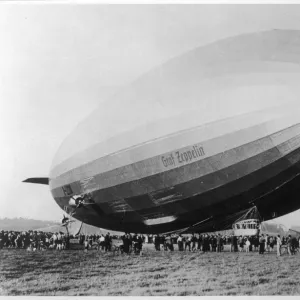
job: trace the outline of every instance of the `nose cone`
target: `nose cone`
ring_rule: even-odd
[[[207,46],[198,48],[180,57],[174,59],[146,74],[129,86],[121,90],[110,99],[104,103],[78,126],[66,139],[55,156],[50,174],[51,180],[67,173],[71,176],[75,172],[80,172],[81,166],[90,164],[98,159],[116,155],[122,151],[159,139],[212,122],[242,114],[263,110],[297,101],[299,96],[300,31],[280,30],[270,31],[243,35],[218,41]],[[126,162],[137,159],[129,155]],[[104,168],[114,168],[111,163]]]

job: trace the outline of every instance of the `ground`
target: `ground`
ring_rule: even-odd
[[[81,250],[30,252],[19,249],[0,249],[0,295],[111,295],[235,295],[300,295],[300,255],[290,256],[286,254],[278,258],[274,252],[263,255],[256,253],[235,253],[225,252],[221,253],[179,252],[157,252],[153,250],[153,245],[148,245],[141,256],[135,255],[128,256],[120,254],[104,253],[93,250],[86,253]]]

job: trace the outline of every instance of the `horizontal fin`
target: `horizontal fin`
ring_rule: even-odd
[[[38,177],[34,178],[29,178],[24,180],[23,182],[30,183],[41,184],[48,185],[49,183],[49,178],[45,177]]]

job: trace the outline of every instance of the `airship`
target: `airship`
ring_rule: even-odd
[[[59,206],[82,222],[110,230],[143,233],[155,233],[170,232],[202,224],[205,231],[213,231],[221,226],[222,220],[255,207],[264,221],[289,213],[300,208],[300,30],[272,30],[244,34],[219,40],[207,45],[199,47],[172,59],[143,75],[126,87],[122,88],[79,124],[62,144],[54,158],[48,178],[28,178],[26,182],[48,184],[53,197]]]

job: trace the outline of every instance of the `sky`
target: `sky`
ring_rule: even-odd
[[[65,138],[79,122],[87,116],[99,105],[120,88],[127,85],[143,74],[166,61],[196,47],[227,37],[244,33],[272,29],[300,29],[300,6],[289,5],[131,5],[23,3],[0,3],[0,169],[0,217],[23,217],[47,220],[57,220],[61,218],[62,212],[53,199],[47,186],[26,184],[21,181],[29,177],[48,176],[53,157]],[[277,221],[287,226],[300,223],[300,212],[298,211],[281,218]]]

